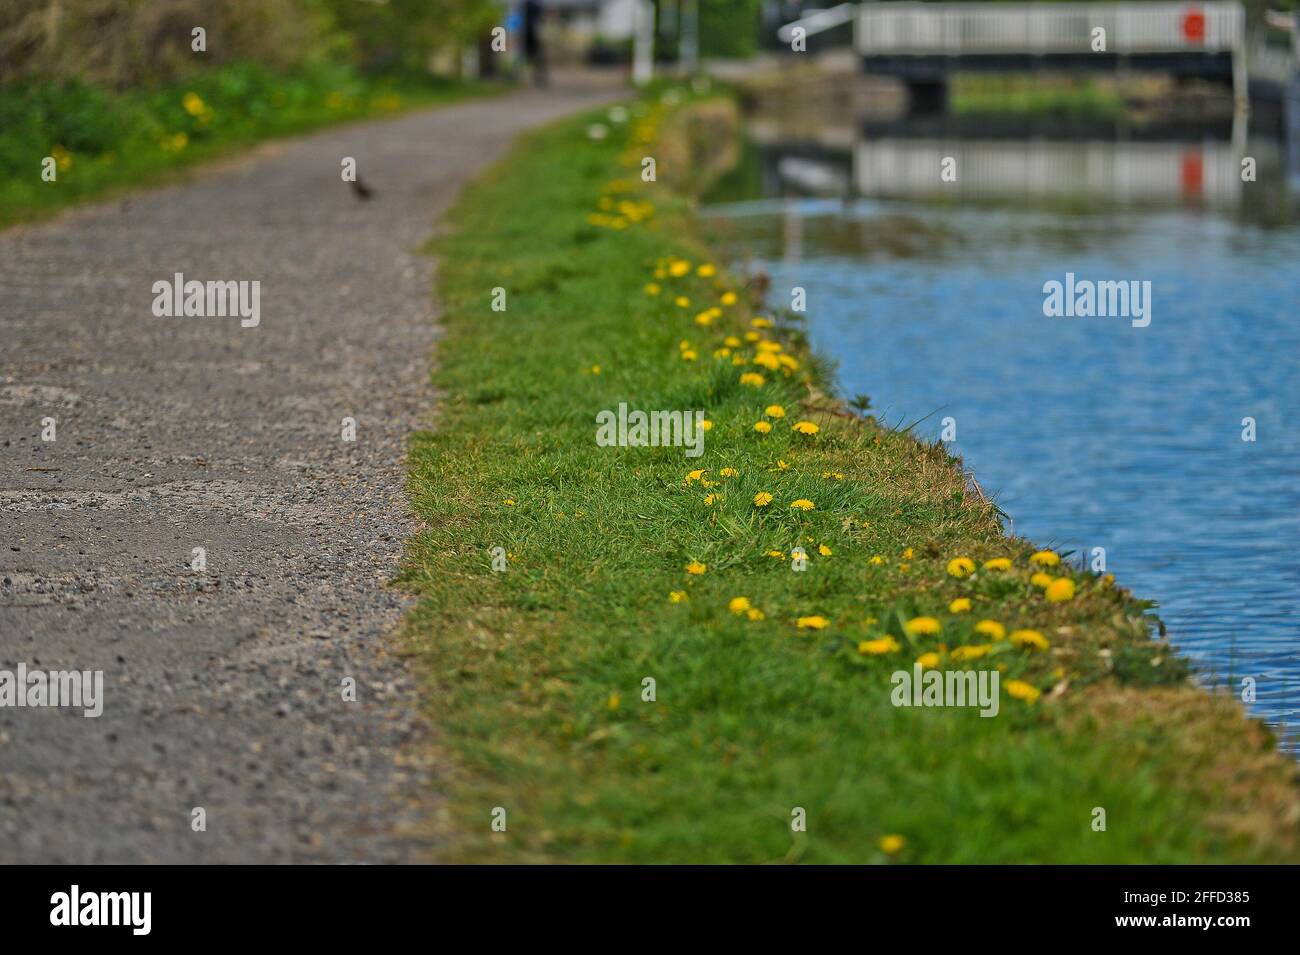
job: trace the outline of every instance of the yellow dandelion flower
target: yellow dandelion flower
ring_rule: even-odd
[[[1019,680],[1012,680],[1005,684],[1008,695],[1013,698],[1022,700],[1029,704],[1035,703],[1041,695],[1040,691],[1029,683]]]
[[[914,636],[933,636],[941,633],[941,625],[936,618],[928,616],[920,616],[908,620],[904,626],[907,633]]]
[[[938,653],[932,652],[927,652],[917,658],[916,663],[924,669],[933,669],[938,667],[940,662],[940,657]]]
[[[724,345],[733,348],[737,348],[741,347],[742,343],[740,339],[733,335],[728,335],[724,340]]]
[[[1001,640],[1005,638],[1006,634],[1005,627],[1000,623],[993,620],[985,619],[978,622],[973,628],[975,632],[988,637],[994,640]]]
[[[805,435],[816,435],[820,430],[818,425],[809,421],[799,421],[792,426],[792,430]]]
[[[689,472],[686,476],[686,481],[689,482],[699,481],[707,471],[707,469],[698,469]]]
[[[709,431],[713,428],[713,424],[712,420],[706,419],[700,420],[700,429],[705,431]]]
[[[685,308],[690,306],[690,299],[685,296],[677,296],[674,300],[675,305],[680,308]]]
[[[756,493],[753,499],[754,506],[763,507],[768,506],[774,499],[771,493],[765,491]]]
[[[762,434],[768,434],[772,429],[771,424],[765,421],[759,421],[754,424],[753,429],[755,431]]]
[[[989,653],[993,646],[989,644],[981,644],[977,645],[961,646],[954,649],[949,655],[951,660],[955,662],[964,662],[981,658]]]
[[[865,655],[880,655],[896,652],[902,648],[892,636],[885,636],[880,639],[860,641],[858,645],[858,653]]]
[[[955,614],[971,612],[972,604],[970,598],[957,598],[952,601],[949,606],[949,612]]]
[[[1027,629],[1013,631],[1010,635],[1010,639],[1013,645],[1038,650],[1047,650],[1050,645],[1046,638],[1037,630]]]
[[[749,599],[744,596],[739,596],[729,600],[728,608],[731,613],[738,615],[746,613],[751,607]]]
[[[826,471],[821,474],[821,478],[837,481],[844,481],[844,475],[840,472]],[[867,526],[864,522],[863,526]]]
[[[714,276],[716,274],[716,270],[715,266],[706,263],[699,266],[696,271],[697,275],[705,278]]]
[[[675,603],[681,603],[686,601],[689,599],[687,593],[684,591],[670,591],[669,596],[670,602]]]
[[[734,477],[739,475],[738,470],[732,467],[723,467],[719,473],[721,477]]]
[[[684,361],[693,361],[697,360],[698,356],[697,352],[692,349],[688,349],[681,351],[680,356]]]
[[[983,563],[983,569],[991,571],[1006,571],[1012,569],[1012,563],[1010,559],[1005,557],[999,557],[988,560]]]
[[[725,499],[722,494],[716,493],[710,493],[704,497],[704,504],[707,506],[711,506]]]
[[[515,506],[516,502],[514,499],[506,499],[502,502],[507,506]]]
[[[723,294],[720,299],[722,305],[727,306],[731,306],[735,304],[737,300],[737,296],[734,292],[728,291]]]
[[[777,550],[771,550],[766,552],[766,556],[778,559],[784,560],[785,556],[784,552]]]
[[[888,855],[897,855],[904,847],[906,842],[903,836],[895,834],[891,834],[882,837],[879,841],[878,845],[881,851]]]
[[[949,575],[959,579],[966,577],[975,572],[975,566],[973,561],[967,557],[957,557],[949,561],[947,565],[947,572]]]
[[[796,624],[798,629],[814,629],[818,630],[826,628],[829,624],[829,620],[819,615],[798,617]]]
[[[821,555],[827,557],[832,556],[832,549],[827,545],[823,543],[819,545],[818,550]]]
[[[784,408],[780,405],[774,404],[766,407],[764,411],[764,414],[769,417],[779,419],[784,417],[786,413]]]
[[[775,470],[781,471],[785,471],[789,469],[789,464],[782,459],[778,459],[775,465]]]
[[[752,359],[752,363],[771,371],[775,371],[779,369],[779,363],[776,357],[769,353],[764,352],[758,354]]]
[[[1032,575],[1029,582],[1034,586],[1040,589],[1045,589],[1052,583],[1054,579],[1050,574],[1039,572]]]
[[[869,564],[876,566],[883,565],[886,561],[885,556],[877,554],[872,556],[869,560]]]
[[[764,329],[772,328],[773,324],[770,320],[764,317],[756,317],[751,320],[751,326],[755,328]]]
[[[1063,602],[1071,600],[1075,595],[1075,586],[1072,580],[1063,577],[1053,580],[1045,590],[1045,597],[1050,602]]]
[[[701,312],[696,315],[694,319],[696,324],[706,327],[712,324],[714,317],[711,312]]]
[[[902,558],[905,560],[911,560],[914,556],[914,551],[912,547],[906,547],[902,554]]]
[[[1030,562],[1042,566],[1056,566],[1060,564],[1060,558],[1057,553],[1045,550],[1034,553],[1030,558]]]
[[[780,353],[783,349],[782,344],[778,342],[767,340],[762,340],[757,343],[757,350],[764,352]]]
[[[610,693],[606,702],[607,709],[611,711],[617,710],[620,706],[621,698],[618,693]]]
[[[803,511],[810,511],[815,509],[815,504],[811,500],[805,499],[797,499],[791,503],[790,507],[793,509],[797,509]]]
[[[650,282],[645,285],[644,289],[647,295],[659,295],[661,292],[661,286],[655,282]]]
[[[680,277],[684,276],[690,271],[691,265],[689,261],[683,260],[674,260],[669,263],[668,270],[669,274],[674,277]]]
[[[741,373],[739,380],[740,384],[755,387],[762,387],[766,382],[764,376],[758,373],[751,372]]]
[[[765,619],[765,614],[760,609],[751,607],[746,612],[747,618],[752,621],[760,621]]]
[[[685,567],[686,572],[691,575],[703,575],[707,570],[707,565],[697,561],[690,561]]]

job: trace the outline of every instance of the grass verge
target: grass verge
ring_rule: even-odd
[[[490,87],[449,82],[371,79],[346,66],[321,64],[282,76],[250,62],[221,67],[198,75],[182,86],[114,93],[80,83],[32,83],[0,93],[0,227],[47,216],[71,204],[155,182],[167,174],[266,139],[299,133],[332,123],[392,114],[407,109],[486,93]],[[53,162],[53,179],[47,172],[47,158]]]
[[[435,381],[444,394],[437,430],[413,437],[410,486],[423,529],[411,542],[401,583],[422,597],[405,634],[427,677],[428,706],[448,756],[453,858],[478,861],[1145,862],[1295,860],[1300,814],[1294,765],[1274,751],[1271,735],[1232,700],[1193,688],[1179,655],[1151,636],[1147,606],[1116,585],[1004,536],[996,514],[945,451],[852,413],[827,394],[827,377],[790,315],[759,318],[759,296],[730,282],[695,239],[690,200],[669,187],[716,152],[727,131],[706,118],[726,109],[693,101],[675,110],[645,104],[601,141],[584,135],[591,116],[536,133],[464,195],[439,246],[445,329]],[[698,459],[675,447],[600,447],[595,416],[623,402],[634,410],[703,409],[711,425]],[[893,674],[921,660],[928,670],[998,672],[998,716],[985,718],[972,708],[893,706]],[[644,155],[658,158],[659,183],[639,181]],[[506,809],[506,831],[492,831],[494,808]],[[506,556],[505,572],[493,572],[493,549]]]
[[[980,75],[963,75],[955,79],[952,92],[952,108],[955,113],[1028,116],[1038,118],[1050,117],[1075,120],[1117,120],[1125,115],[1127,108],[1123,92],[1114,86],[1101,84],[1090,78],[1064,77]]]

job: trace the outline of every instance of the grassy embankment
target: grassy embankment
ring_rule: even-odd
[[[227,65],[200,73],[183,83],[150,90],[109,91],[79,82],[33,83],[0,92],[0,227],[44,216],[74,203],[157,182],[171,173],[259,141],[297,133],[336,122],[379,116],[484,92],[491,87],[430,80],[426,82],[372,78],[347,66],[322,64],[279,74],[253,63]],[[42,175],[45,157],[55,160],[56,179],[47,182]]]
[[[724,107],[694,104],[669,113],[656,106],[598,143],[583,135],[588,118],[541,131],[466,193],[439,248],[445,331],[435,380],[445,392],[436,430],[413,439],[411,488],[423,528],[411,543],[403,583],[423,597],[406,633],[427,674],[428,707],[451,766],[448,826],[455,858],[484,861],[1154,862],[1295,859],[1300,818],[1295,767],[1233,700],[1195,689],[1169,645],[1149,639],[1145,605],[1109,581],[1075,571],[1002,532],[995,514],[944,451],[850,414],[825,394],[827,378],[787,316],[767,329],[752,298],[726,278],[696,239],[688,200],[671,190],[701,169],[688,146],[727,135],[699,119]],[[997,668],[1001,678],[1000,713],[891,705],[891,674],[924,656],[932,668]],[[595,415],[622,402],[639,409],[705,409],[711,426],[698,459],[677,448],[598,447]],[[639,182],[642,155],[657,157],[660,183]],[[493,807],[506,808],[507,832],[491,831]],[[493,573],[491,549],[508,552],[508,570]],[[507,310],[491,309],[494,287],[507,290]],[[807,570],[794,570],[793,547],[808,550]],[[795,808],[806,811],[806,832],[791,831]],[[655,680],[655,702],[644,701],[644,679]]]
[[[1102,83],[1088,77],[975,75],[955,76],[952,88],[952,108],[955,113],[1043,118],[1050,117],[1077,120],[1115,120],[1124,116],[1127,109],[1124,91],[1116,84]]]

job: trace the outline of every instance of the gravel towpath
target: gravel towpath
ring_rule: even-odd
[[[81,709],[0,706],[0,862],[391,862],[437,857],[424,822],[437,808],[437,767],[415,757],[424,750],[414,682],[390,641],[407,599],[386,586],[413,524],[404,490],[404,442],[411,429],[429,426],[433,395],[428,382],[437,329],[430,287],[435,262],[419,250],[460,188],[526,128],[617,95],[608,84],[573,83],[342,128],[270,146],[181,185],[70,213],[57,221],[0,234],[0,671],[103,670],[103,713],[87,719]],[[177,273],[189,279],[260,281],[260,324],[244,328],[239,317],[156,318],[152,285]],[[341,160],[350,155],[374,197],[361,202],[340,178]],[[344,418],[356,419],[356,441],[343,441]],[[344,679],[355,680],[356,703],[344,701]],[[46,418],[55,419],[54,441],[42,440]],[[206,570],[192,569],[198,546],[205,550]],[[200,807],[207,829],[194,830]]]

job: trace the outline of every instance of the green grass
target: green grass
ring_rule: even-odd
[[[744,335],[759,304],[725,277],[653,278],[670,256],[707,263],[686,201],[661,183],[697,108],[661,115],[661,107],[600,143],[583,136],[591,116],[535,134],[463,197],[438,248],[444,326],[435,381],[444,394],[435,431],[413,437],[410,486],[422,529],[411,542],[401,583],[422,597],[405,633],[427,679],[427,704],[447,764],[450,857],[472,861],[1135,862],[1295,859],[1295,768],[1233,701],[1190,687],[1180,658],[1148,635],[1147,606],[1104,579],[1058,566],[1077,588],[1074,600],[1052,603],[1030,582],[1032,546],[1003,536],[997,517],[943,450],[853,415],[825,394],[825,370],[802,350],[800,328],[786,315],[769,334],[799,361],[791,374],[732,364],[737,351],[752,361],[754,344],[715,358],[727,335]],[[982,618],[1043,632],[1052,647],[1037,653],[999,642],[971,667],[1003,667],[999,716],[982,719],[974,710],[893,707],[890,676],[927,650],[941,654],[982,641],[971,629]],[[640,409],[704,409],[713,424],[698,460],[675,448],[598,447],[595,415],[622,402]],[[653,218],[617,230],[588,220],[602,198],[653,202]],[[946,567],[954,556],[1013,558],[1013,570],[955,579]],[[910,638],[900,624],[918,614],[940,619],[941,636]],[[734,287],[741,299],[708,328],[693,319]],[[891,633],[901,649],[881,657],[859,654],[857,643]],[[641,156],[660,156],[660,184],[639,182]],[[765,436],[752,429],[772,403],[788,411]],[[1033,704],[1006,695],[1013,678],[1044,692]],[[766,615],[753,621],[728,609],[741,595]],[[796,573],[788,555],[799,544],[810,552],[807,570]],[[800,629],[795,621],[816,614],[831,622],[824,630]],[[892,858],[878,844],[892,833],[907,841]],[[494,806],[507,809],[507,832],[490,830]],[[957,596],[972,598],[973,614],[947,612]],[[494,547],[509,553],[506,572],[491,570]],[[744,371],[763,371],[761,389],[739,384]],[[806,810],[807,832],[791,831],[794,808]],[[798,419],[821,425],[816,436],[791,431]],[[1092,831],[1095,806],[1106,810],[1107,831]],[[642,701],[644,678],[656,680],[656,702]],[[490,308],[496,287],[506,289],[506,311]],[[758,491],[775,495],[766,509],[753,506]],[[686,477],[705,468],[713,489]],[[789,507],[800,497],[816,503],[808,513]],[[702,576],[685,572],[690,561],[708,564]],[[683,361],[683,340],[699,357]]]
[[[1053,117],[1080,120],[1114,120],[1126,114],[1126,104],[1122,92],[1114,87],[1099,84],[1090,78],[998,75],[984,76],[967,74],[955,77],[952,93],[952,108],[954,112],[968,114],[1010,114],[1037,117]]]
[[[0,227],[45,216],[71,204],[157,181],[172,172],[265,139],[298,133],[335,122],[378,116],[485,92],[487,87],[447,82],[372,79],[346,66],[321,64],[282,76],[250,62],[212,69],[179,86],[113,93],[78,82],[63,84],[34,83],[0,92]],[[44,158],[55,158],[57,173],[54,182],[42,178]]]

